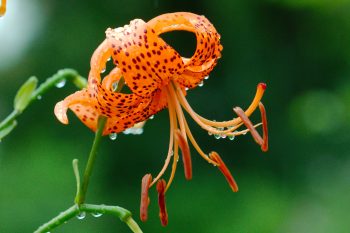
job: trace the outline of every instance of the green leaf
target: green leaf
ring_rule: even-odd
[[[30,101],[32,93],[33,93],[37,86],[38,81],[36,77],[32,76],[21,86],[16,95],[14,101],[14,109],[20,112],[21,112],[26,108]]]
[[[11,122],[6,126],[2,129],[1,128],[0,135],[0,141],[6,136],[16,127],[17,123],[15,120]]]

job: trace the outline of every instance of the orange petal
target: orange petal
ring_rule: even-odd
[[[159,215],[161,222],[162,225],[165,226],[168,224],[168,216],[166,208],[165,197],[166,183],[164,179],[162,179],[158,181],[157,186],[158,196],[159,212],[160,210]]]
[[[219,155],[215,152],[211,152],[209,155],[210,158],[214,161],[219,164],[218,167],[219,169],[225,177],[228,182],[230,186],[233,191],[234,192],[238,192],[238,187],[231,173]]]
[[[180,85],[191,88],[197,86],[209,73],[213,69],[216,64],[216,60],[221,56],[222,45],[220,43],[220,36],[212,25],[204,16],[200,16],[192,13],[182,12],[178,12],[176,13],[170,13],[161,15],[151,20],[147,23],[150,27],[154,29],[157,35],[171,31],[178,30],[183,30],[195,33],[197,40],[197,44],[195,54],[190,58],[183,58],[185,65],[185,72],[188,72],[187,76],[180,75],[180,76],[174,78]]]
[[[263,132],[263,145],[262,143],[261,148],[264,152],[268,151],[268,131],[267,122],[266,111],[264,106],[262,102],[260,102],[259,105],[259,109],[261,113],[262,122]]]
[[[185,176],[187,180],[191,180],[192,178],[192,165],[190,151],[189,146],[187,142],[181,133],[181,131],[177,129],[175,133],[176,139],[178,141],[180,149],[181,149],[182,153],[182,158],[184,166],[184,170]]]
[[[170,79],[174,74],[182,72],[183,68],[183,63],[181,57],[174,49],[167,45],[165,41],[161,39],[149,25],[140,19],[137,19],[130,22],[130,24],[125,26],[114,29],[107,29],[106,34],[109,45],[113,49],[112,58],[121,70],[127,84],[132,92],[140,96],[150,96],[155,90],[168,83]]]
[[[148,208],[150,201],[148,193],[152,178],[151,174],[147,174],[142,178],[141,190],[141,194],[140,213],[140,217],[141,221],[146,221],[148,217]]]
[[[75,92],[67,97],[62,101],[58,102],[55,107],[54,112],[57,118],[60,122],[64,124],[68,124],[67,111],[70,107],[76,104],[88,105],[89,106],[95,101],[88,96],[86,88],[85,90],[84,88],[83,90]]]

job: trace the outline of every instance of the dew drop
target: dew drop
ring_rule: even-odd
[[[38,100],[41,100],[42,98],[41,94],[40,96],[39,94],[37,97]]]
[[[235,139],[235,136],[234,135],[229,135],[228,137],[230,141],[231,139],[231,141]]]
[[[63,88],[64,87],[66,83],[66,79],[62,79],[62,80],[54,85],[58,88]]]
[[[106,70],[106,68],[102,69],[100,73],[104,73]]]
[[[110,56],[107,60],[107,62],[111,60],[111,58]]]
[[[150,119],[154,119],[154,115],[152,115],[148,118]]]
[[[131,128],[129,128],[123,131],[123,133],[127,135],[130,134],[135,135],[139,135],[143,133],[143,128],[139,128],[133,127]]]
[[[209,75],[207,76],[205,76],[204,79],[207,80],[209,79]]]
[[[204,83],[203,81],[199,83],[198,86],[201,87],[205,84]]]
[[[214,136],[216,139],[220,139],[221,137],[221,135],[219,134],[214,134]]]
[[[117,133],[111,133],[110,135],[109,133],[109,138],[112,140],[116,140],[117,138]]]
[[[113,91],[116,91],[118,87],[118,81],[117,81],[113,83],[112,86]]]
[[[80,212],[76,217],[80,220],[84,219],[86,216],[86,212]]]
[[[208,132],[208,135],[211,136],[213,134],[210,132]]]
[[[221,138],[225,139],[227,136],[226,134],[221,134]]]
[[[190,89],[187,87],[185,87],[185,90],[188,91]]]
[[[98,212],[93,212],[95,213],[91,213],[92,216],[97,218],[102,216],[102,213]]]

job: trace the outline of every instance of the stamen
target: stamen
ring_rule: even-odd
[[[250,131],[252,136],[256,142],[257,144],[261,145],[265,142],[263,140],[256,129],[254,127],[252,123],[249,119],[248,117],[243,110],[239,107],[235,107],[234,109],[233,107],[234,112],[239,116],[245,125],[249,130]]]
[[[192,178],[192,164],[189,146],[187,142],[179,130],[176,130],[175,133],[176,140],[178,141],[180,149],[181,149],[182,153],[182,158],[184,166],[184,170],[185,176],[187,180],[191,180]]]
[[[196,115],[199,120],[205,124],[210,126],[217,127],[230,127],[235,126],[241,123],[241,119],[240,118],[236,118],[232,120],[228,121],[212,121],[205,118],[196,113],[191,107],[188,103],[180,88],[178,84],[175,84],[178,96],[181,104],[185,109],[191,116]],[[259,103],[263,95],[266,88],[266,84],[264,83],[259,83],[257,86],[257,90],[254,98],[252,102],[248,108],[245,112],[246,116],[250,116],[258,106]],[[232,129],[232,131],[234,130],[236,129]]]
[[[213,164],[215,166],[219,165],[218,164],[218,163],[209,158],[201,149],[194,138],[186,121],[185,122],[186,133],[192,144],[197,151],[200,155],[203,158],[209,163]]]
[[[233,191],[234,192],[238,192],[238,187],[231,173],[219,155],[215,152],[211,152],[209,155],[209,157],[218,163],[219,165],[218,167],[219,169],[225,177],[228,182],[230,186]]]
[[[148,193],[151,181],[152,181],[152,177],[151,174],[147,174],[142,178],[141,189],[141,194],[140,213],[140,218],[143,222],[147,220],[148,216],[148,208],[150,201]]]
[[[165,193],[168,190],[174,178],[176,172],[178,160],[179,159],[178,148],[178,142],[179,141],[175,140],[174,145],[174,154],[172,168],[171,172],[167,185]]]
[[[163,167],[157,176],[153,181],[150,186],[153,186],[164,173],[166,170],[170,162],[170,160],[173,154],[174,136],[174,132],[176,125],[176,116],[175,109],[173,106],[173,105],[172,101],[168,101],[168,106],[170,122],[170,139],[168,152],[165,163],[164,163]],[[170,100],[169,96],[168,99],[169,100]]]
[[[166,183],[164,179],[161,179],[157,184],[158,197],[159,211],[159,215],[161,222],[162,225],[165,226],[168,224],[168,216],[166,208],[165,197],[165,193]]]
[[[262,102],[260,102],[259,105],[259,109],[261,113],[262,122],[263,132],[263,144],[261,146],[262,151],[266,152],[268,149],[268,133],[267,120],[265,108]]]

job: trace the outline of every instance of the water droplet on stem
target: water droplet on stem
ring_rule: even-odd
[[[86,212],[81,212],[76,216],[77,218],[77,219],[81,220],[85,218],[86,216]]]
[[[58,88],[63,88],[64,87],[66,83],[66,79],[62,79],[62,80],[56,83],[55,86]]]

